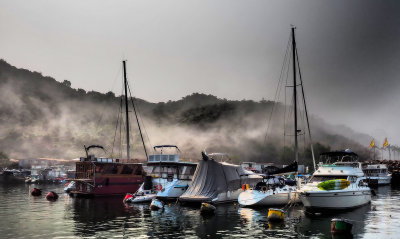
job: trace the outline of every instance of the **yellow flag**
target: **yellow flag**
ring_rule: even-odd
[[[386,137],[385,140],[383,144],[383,148],[387,147],[389,145]]]
[[[369,148],[373,148],[375,146],[375,142],[374,139],[373,139],[370,144],[369,147]]]

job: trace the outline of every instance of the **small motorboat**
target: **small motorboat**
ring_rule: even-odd
[[[238,200],[239,204],[246,207],[257,206],[274,206],[283,205],[294,202],[298,202],[299,200],[296,192],[297,188],[292,181],[288,182],[283,178],[274,176],[264,176],[264,180],[258,183],[254,188],[249,188],[246,184],[242,188],[243,192],[239,194]]]
[[[157,194],[144,194],[146,195],[137,196],[132,199],[131,200],[132,203],[146,203],[150,202],[154,199],[156,198]]]
[[[150,207],[151,210],[158,210],[163,208],[164,207],[164,203],[161,201],[157,199],[153,199],[151,202]]]
[[[58,194],[53,191],[51,191],[46,195],[46,199],[50,201],[54,201],[58,199],[59,195],[58,197]]]
[[[75,190],[77,188],[75,187],[76,185],[75,181],[71,181],[71,182],[65,184],[64,191],[64,192],[68,193]]]
[[[42,190],[37,188],[34,188],[31,193],[32,196],[38,196],[42,195]]]

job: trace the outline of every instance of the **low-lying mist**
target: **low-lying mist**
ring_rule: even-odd
[[[6,153],[12,158],[34,158],[38,157],[57,158],[76,158],[84,155],[83,145],[100,144],[107,149],[103,156],[124,157],[126,147],[124,117],[120,112],[121,98],[116,96],[111,92],[104,94],[96,92],[87,92],[81,89],[73,89],[68,81],[58,82],[50,77],[44,77],[40,73],[16,68],[0,60],[0,150]],[[285,164],[293,161],[293,139],[290,127],[292,120],[286,115],[288,120],[284,120],[285,112],[282,104],[277,104],[271,121],[268,121],[274,102],[268,101],[230,101],[205,94],[193,94],[177,101],[151,103],[135,98],[135,104],[140,114],[140,121],[147,149],[151,154],[153,145],[168,144],[178,145],[182,152],[181,156],[186,159],[196,160],[200,158],[200,152],[204,149],[208,152],[224,152],[229,154],[233,162],[251,161],[262,162],[275,162]],[[331,126],[318,117],[312,116],[310,120],[313,139],[317,151],[332,150],[350,148],[365,159],[369,157],[368,150],[359,143],[367,144],[370,136],[357,133],[343,126]],[[131,109],[130,117],[132,153],[134,158],[146,159],[134,115]],[[299,136],[301,159],[306,164],[310,164],[309,141],[307,133]],[[267,124],[269,133],[266,138]]]

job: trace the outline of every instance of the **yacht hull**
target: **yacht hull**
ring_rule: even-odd
[[[157,193],[157,198],[163,200],[171,200],[179,198],[187,189],[190,182],[191,181],[183,180],[174,180],[173,182],[169,182],[164,184],[166,186],[162,190]]]
[[[239,196],[238,201],[241,206],[249,206],[247,207],[256,206],[275,206],[288,204],[290,202],[299,202],[298,194],[295,191],[295,189],[289,189],[283,190],[279,189],[275,191],[269,190],[264,192],[257,190],[249,190],[242,192]]]
[[[372,185],[387,185],[391,183],[391,176],[385,176],[387,177],[380,176],[378,177],[369,177],[367,178],[367,182]]]
[[[371,201],[371,192],[368,188],[368,190],[347,191],[341,192],[336,190],[332,191],[312,191],[304,192],[300,193],[300,198],[304,206],[308,209],[349,209],[358,207],[367,204]]]

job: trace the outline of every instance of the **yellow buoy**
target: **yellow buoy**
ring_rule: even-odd
[[[285,217],[285,213],[282,209],[270,208],[268,212],[268,220],[271,221],[283,221]]]

